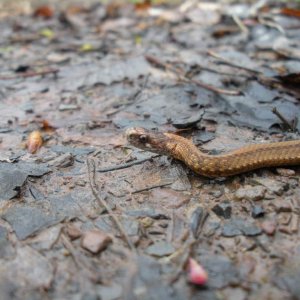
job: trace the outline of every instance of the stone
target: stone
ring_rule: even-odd
[[[245,185],[247,186],[238,189],[235,193],[235,198],[238,200],[243,200],[243,199],[252,201],[256,201],[261,200],[265,197],[266,189],[265,187],[259,186],[255,186]]]
[[[274,206],[277,213],[288,212],[292,212],[292,206],[291,201],[290,201],[287,199],[276,199],[269,204],[272,206]]]
[[[208,214],[201,206],[197,206],[193,208],[189,215],[189,223],[190,229],[192,233],[195,238],[197,237],[199,228],[202,226]]]
[[[271,236],[275,234],[277,224],[276,223],[274,220],[266,220],[261,223],[261,227],[262,229],[266,234]]]
[[[102,231],[98,230],[91,230],[84,233],[81,240],[81,246],[85,249],[94,254],[98,253],[106,248],[108,244],[112,242],[112,238],[109,235]]]
[[[256,177],[255,182],[265,187],[269,192],[280,196],[281,195],[282,195],[284,191],[288,189],[288,183],[280,182],[280,181],[269,178],[257,178]]]
[[[37,251],[28,246],[23,247],[18,247],[16,255],[14,259],[5,261],[1,263],[0,268],[0,274],[5,274],[6,278],[18,283],[18,286],[26,286],[31,288],[29,289],[46,289],[50,288],[53,277],[54,268],[46,258]]]
[[[9,200],[18,195],[22,186],[25,182],[28,176],[41,176],[49,172],[50,170],[45,164],[41,164],[24,162],[12,163],[0,162],[0,200]]]
[[[295,171],[291,169],[281,168],[277,168],[276,170],[279,175],[287,177],[293,176],[297,173]]]
[[[146,209],[136,210],[129,210],[124,212],[129,216],[135,217],[138,218],[150,217],[150,218],[158,220],[161,219],[170,219],[169,217],[162,212],[158,211],[152,208],[144,208]]]
[[[222,217],[226,219],[230,219],[232,210],[231,204],[227,201],[225,201],[216,205],[212,208],[213,212],[220,217]]]
[[[261,229],[253,223],[245,219],[239,218],[235,218],[225,223],[222,231],[222,235],[226,237],[231,237],[241,235],[251,236],[255,236],[261,234]]]
[[[54,215],[50,214],[35,206],[30,206],[16,205],[7,209],[7,211],[0,216],[10,224],[17,235],[18,239],[23,240],[30,236],[47,227],[54,224],[58,223],[61,219]]]
[[[169,255],[175,252],[176,249],[175,249],[171,243],[164,241],[160,241],[158,242],[157,242],[148,247],[145,251],[148,254],[154,256],[161,257]]]
[[[80,237],[81,237],[82,233],[80,229],[76,226],[74,224],[70,223],[71,224],[67,224],[67,225],[64,230],[65,230],[66,234],[69,236],[71,240],[74,240]]]
[[[223,288],[229,285],[236,285],[239,281],[240,276],[238,270],[228,258],[224,256],[218,255],[214,255],[210,254],[204,257],[200,257],[199,260],[208,274],[208,285],[210,288],[214,288],[218,289]]]
[[[253,218],[259,218],[264,216],[265,212],[264,208],[262,206],[258,205],[254,205],[252,208],[252,210],[251,214]]]

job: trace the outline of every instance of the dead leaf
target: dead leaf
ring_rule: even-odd
[[[293,17],[300,18],[300,9],[287,8],[283,8],[281,11],[282,14],[287,15]]]
[[[34,12],[33,16],[36,17],[42,17],[46,19],[49,19],[53,17],[54,13],[54,12],[53,8],[47,5],[42,5],[44,6],[39,6]]]
[[[43,139],[41,133],[38,131],[34,131],[32,132],[31,132],[28,138],[27,142],[27,146],[28,152],[32,154],[36,152],[41,147],[43,143]]]

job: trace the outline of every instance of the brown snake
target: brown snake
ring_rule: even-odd
[[[209,177],[225,177],[249,171],[260,168],[277,166],[300,165],[300,140],[270,143],[266,144],[256,144],[243,147],[225,154],[217,155],[209,155],[202,152],[189,140],[180,136],[170,133],[164,133],[147,130],[143,128],[129,128],[126,132],[126,136],[130,144],[138,148],[160,154],[167,155],[182,161],[191,169],[198,174]]]

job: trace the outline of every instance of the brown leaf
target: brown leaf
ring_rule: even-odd
[[[54,11],[52,7],[51,9],[51,7],[47,5],[42,5],[44,6],[39,6],[35,11],[33,15],[35,16],[33,17],[42,17],[46,19],[49,19],[53,17]]]
[[[27,142],[27,146],[28,152],[32,154],[36,152],[42,145],[43,143],[43,139],[41,133],[38,131],[34,131],[32,132],[31,132],[28,138]]]
[[[145,0],[140,2],[139,2],[135,4],[135,9],[138,10],[146,10],[150,8],[151,6],[151,0]]]
[[[293,17],[300,18],[300,11],[299,9],[287,8],[283,8],[281,11],[282,14],[287,15]]]

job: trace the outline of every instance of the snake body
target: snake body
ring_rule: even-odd
[[[196,173],[208,177],[225,177],[242,173],[260,168],[269,167],[295,165],[300,165],[300,140],[289,141],[261,144],[255,144],[243,147],[227,153],[219,155],[210,155],[202,152],[189,140],[175,134],[169,133],[165,133],[147,130],[143,128],[129,128],[126,132],[126,137],[131,144],[138,148],[156,153],[166,155],[182,161],[191,169]]]

